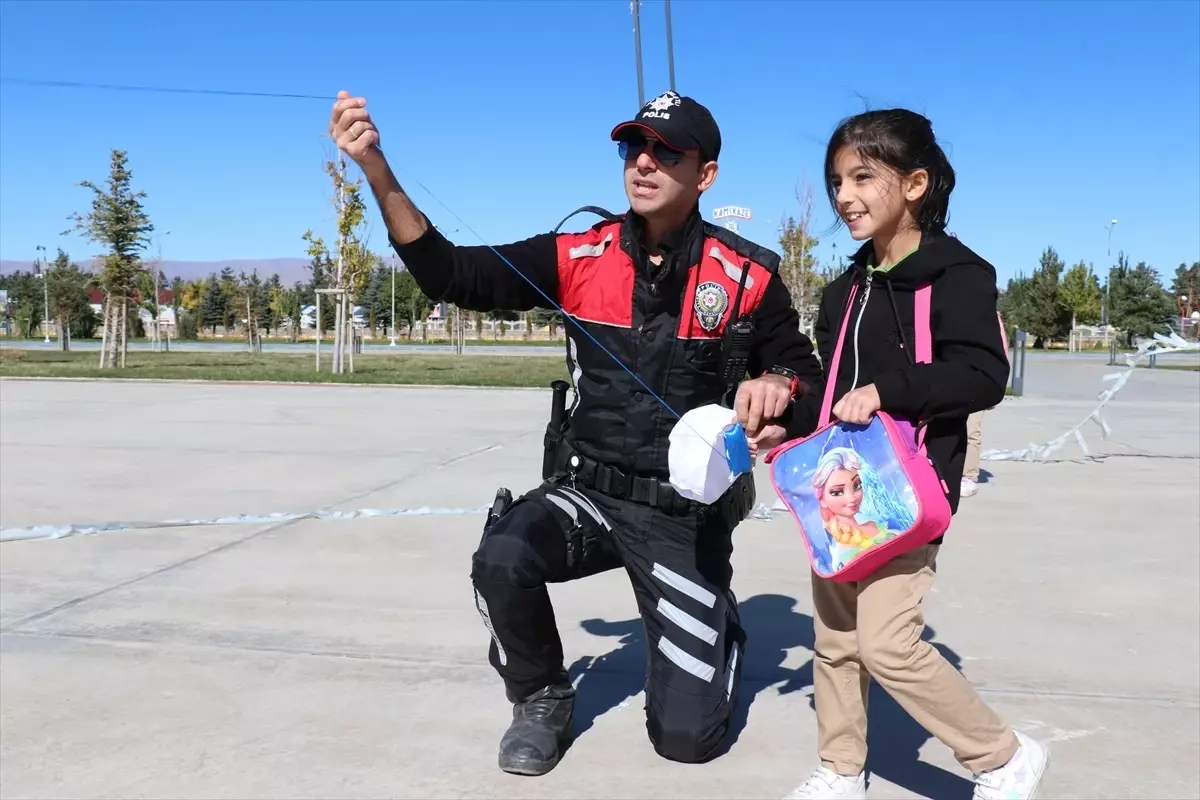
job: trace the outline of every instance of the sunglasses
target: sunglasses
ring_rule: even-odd
[[[652,150],[652,156],[656,161],[665,166],[674,166],[680,163],[686,156],[685,152],[671,148],[659,140],[654,140]],[[624,160],[636,159],[641,153],[645,151],[649,142],[644,138],[633,140],[623,140],[618,143],[618,154]]]

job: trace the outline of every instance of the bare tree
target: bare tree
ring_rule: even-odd
[[[333,183],[338,235],[337,252],[332,285],[336,292],[333,357],[331,371],[336,374],[354,371],[354,354],[356,338],[352,309],[355,303],[364,293],[374,261],[366,245],[365,220],[365,205],[361,193],[361,177],[351,181],[346,178],[346,160],[340,153],[336,162],[327,160],[325,168]]]
[[[796,187],[796,198],[799,205],[799,218],[789,216],[781,220],[779,229],[783,260],[780,272],[800,317],[801,330],[811,331],[819,299],[819,291],[824,281],[818,269],[818,263],[814,251],[819,239],[812,235],[813,197],[813,187],[803,176]]]

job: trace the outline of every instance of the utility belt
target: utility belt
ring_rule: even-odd
[[[619,468],[597,461],[573,449],[564,438],[559,448],[559,455],[554,472],[546,478],[567,477],[576,485],[591,489],[608,496],[650,506],[671,514],[682,515],[690,512],[699,507],[697,503],[681,496],[668,481],[658,479],[627,474]]]
[[[555,381],[551,387],[554,392],[551,421],[547,426],[544,442],[543,480],[568,478],[575,484],[614,498],[649,506],[673,515],[682,515],[706,509],[713,510],[722,515],[731,528],[745,519],[753,508],[756,496],[752,473],[746,473],[738,477],[722,497],[708,506],[684,497],[667,481],[652,477],[628,474],[619,468],[596,460],[577,451],[569,442],[565,434],[568,426],[565,419],[565,392],[569,386],[563,381]]]

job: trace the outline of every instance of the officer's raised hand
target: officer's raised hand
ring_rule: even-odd
[[[756,437],[760,434],[762,425],[782,416],[792,398],[791,380],[783,376],[771,374],[743,382],[738,387],[734,405],[738,420],[749,437]]]
[[[330,134],[339,148],[362,167],[373,158],[382,158],[382,153],[377,149],[380,144],[380,135],[366,107],[366,99],[362,97],[352,97],[347,91],[340,91],[333,106],[330,123]]]

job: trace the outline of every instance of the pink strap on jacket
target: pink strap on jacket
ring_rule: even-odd
[[[931,284],[925,284],[917,289],[914,299],[914,323],[916,340],[915,345],[917,363],[932,363],[931,308]],[[818,426],[818,429],[829,424],[832,410],[832,402],[845,336],[857,291],[857,285],[852,285],[829,369],[827,373],[826,384]]]
[[[917,289],[914,300],[914,321],[916,341],[916,363],[932,363],[933,357],[931,327],[931,297],[932,285],[927,283]]]

